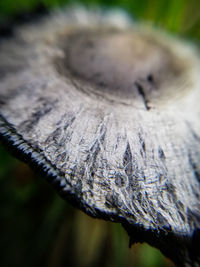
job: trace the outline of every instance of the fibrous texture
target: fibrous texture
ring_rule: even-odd
[[[41,169],[44,175],[57,189],[60,194],[91,216],[102,218],[122,223],[131,237],[131,242],[145,241],[157,247],[178,264],[198,266],[200,253],[197,247],[200,234],[200,108],[199,104],[200,94],[200,59],[196,49],[161,32],[138,24],[134,25],[122,14],[117,12],[102,13],[80,9],[71,9],[64,12],[58,12],[33,24],[17,28],[14,37],[0,41],[0,134],[3,141],[17,151],[17,155]]]

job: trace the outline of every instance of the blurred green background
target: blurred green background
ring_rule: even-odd
[[[120,267],[124,266],[129,267],[174,267],[173,263],[164,257],[157,249],[153,248],[146,244],[134,245],[130,250],[128,236],[120,224],[108,222],[91,218],[80,211],[72,207],[58,196],[50,185],[40,177],[32,172],[27,165],[15,159],[0,145],[0,266],[3,267],[91,267]]]
[[[162,266],[174,266],[172,262],[162,256],[159,251],[145,244],[141,245],[136,245],[129,249],[128,246],[128,236],[120,225],[93,219],[72,207],[62,200],[46,182],[40,177],[36,175],[24,164],[13,158],[0,144],[0,266],[4,267],[17,266],[46,266],[50,267],[83,266],[117,266],[155,267]],[[79,2],[87,6],[99,5],[105,7],[117,7],[124,8],[135,20],[144,20],[163,28],[179,36],[190,40],[199,46],[200,42],[200,0],[194,0],[112,0],[108,1],[102,0],[88,0]],[[40,6],[49,9],[56,7],[74,3],[73,1],[61,0],[0,0],[0,23],[8,22],[21,15],[26,14],[30,14]]]
[[[149,21],[153,23],[169,30],[170,31],[185,37],[188,37],[196,42],[200,42],[200,0],[106,0],[84,0],[80,1],[66,0],[0,0],[0,18],[11,17],[19,13],[32,11],[40,5],[42,5],[47,8],[53,8],[56,6],[61,6],[68,4],[80,3],[87,6],[98,5],[105,7],[116,7],[123,8],[129,12],[135,19],[140,19]]]

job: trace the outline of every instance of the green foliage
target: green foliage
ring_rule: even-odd
[[[128,237],[121,225],[93,219],[72,207],[55,194],[54,190],[41,177],[34,175],[26,165],[18,161],[12,157],[0,145],[0,240],[0,266],[12,267],[13,266],[28,267],[43,266],[52,267],[71,266],[88,267],[119,266],[133,267],[131,266],[143,267],[147,266],[151,267],[167,266],[164,258],[159,251],[146,245],[129,249],[128,244]]]
[[[94,5],[98,5],[106,7],[121,7],[125,9],[136,19],[141,19],[152,23],[158,26],[165,28],[170,31],[178,34],[182,36],[187,37],[196,41],[200,43],[200,17],[199,0],[154,0],[86,0],[78,1],[68,0],[1,0],[0,3],[0,17],[9,17],[22,12],[29,12],[35,8],[39,5],[43,5],[44,7],[51,8],[58,6],[62,6],[68,4],[72,4],[79,3],[88,6]]]
[[[128,238],[124,231],[120,225],[97,221],[91,219],[69,206],[55,194],[53,190],[38,176],[34,176],[26,166],[14,159],[2,148],[0,148],[0,227],[1,231],[0,248],[0,266],[68,266],[90,266],[123,266],[172,266],[171,263],[167,263],[158,251],[146,245],[129,250],[128,247]],[[107,0],[86,0],[78,2],[87,6],[100,5],[104,7],[118,7],[124,8],[137,20],[145,20],[157,26],[162,27],[172,32],[200,43],[200,17],[199,0]],[[30,12],[42,4],[45,8],[51,8],[68,4],[74,4],[73,0],[0,0],[0,20],[11,18],[16,15],[25,12]],[[77,259],[82,258],[82,263]]]

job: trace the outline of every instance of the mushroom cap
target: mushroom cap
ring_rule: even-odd
[[[55,13],[37,22],[17,28],[14,37],[0,41],[0,135],[2,140],[16,152],[18,157],[42,171],[44,175],[55,187],[61,196],[68,200],[91,216],[122,223],[131,237],[131,242],[144,241],[158,247],[178,264],[186,259],[190,262],[198,262],[200,254],[195,247],[200,235],[200,104],[200,57],[195,47],[158,30],[142,25],[134,24],[120,12],[89,11],[82,8],[77,8]]]

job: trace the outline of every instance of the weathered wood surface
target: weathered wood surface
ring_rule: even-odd
[[[131,243],[145,241],[157,247],[180,266],[198,266],[200,261],[200,107],[200,58],[195,48],[158,31],[133,25],[119,13],[102,14],[76,9],[52,15],[33,24],[17,28],[14,37],[0,41],[0,134],[3,141],[17,152],[18,157],[40,169],[48,180],[53,184],[61,195],[90,215],[122,223],[130,235]]]

